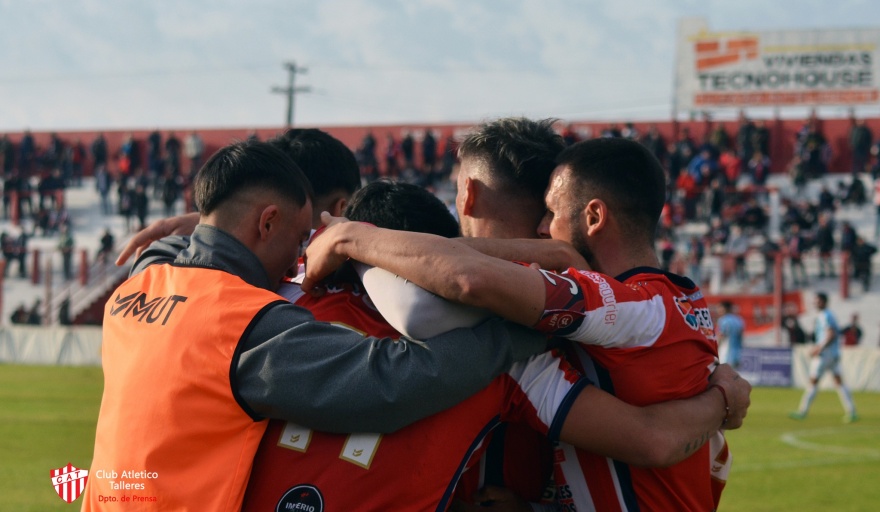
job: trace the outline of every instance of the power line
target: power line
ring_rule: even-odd
[[[207,75],[214,76],[218,73],[229,73],[252,72],[267,68],[267,64],[247,64],[236,66],[202,67],[148,69],[92,73],[80,71],[68,74],[53,74],[9,77],[0,77],[0,84],[34,83],[47,82],[55,83],[65,81],[97,80],[133,78],[144,78],[179,75]]]

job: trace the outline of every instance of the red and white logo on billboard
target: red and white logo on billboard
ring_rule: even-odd
[[[88,470],[78,468],[69,463],[67,465],[60,468],[50,470],[51,480],[55,490],[59,497],[68,503],[73,503],[83,492],[88,479]]]
[[[696,69],[700,71],[739,62],[743,60],[753,60],[758,58],[758,37],[750,36],[713,39],[702,39],[695,42],[694,46],[696,57]]]

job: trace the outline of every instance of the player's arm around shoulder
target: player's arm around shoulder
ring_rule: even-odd
[[[450,407],[487,386],[495,377],[508,370],[513,362],[545,351],[546,337],[530,330],[498,319],[491,319],[471,329],[457,329],[422,342],[412,340],[369,337],[349,328],[316,320],[306,309],[280,301],[258,315],[241,341],[232,364],[232,386],[243,404],[258,416],[289,420],[310,428],[332,432],[392,432],[412,422]]]
[[[549,239],[500,239],[478,238],[461,238],[460,241],[479,252],[500,259],[510,261],[520,261],[532,264],[536,264],[541,268],[562,271],[569,268],[575,268],[585,270],[589,269],[587,262],[571,245],[564,241]]]
[[[429,234],[394,231],[356,223],[342,223],[328,229],[311,243],[307,251],[308,260],[303,289],[309,292],[325,276],[348,258],[385,269],[449,300],[488,309],[503,317],[526,326],[534,325],[543,309],[544,294],[540,274],[536,270],[507,261],[485,255],[467,246],[458,239],[449,239]]]
[[[131,269],[129,275],[133,276],[141,272],[151,265],[170,263],[174,261],[179,253],[186,249],[189,244],[189,236],[170,235],[152,242],[144,249],[140,252]]]
[[[178,216],[161,219],[153,222],[133,236],[119,254],[115,264],[121,267],[133,254],[137,257],[153,243],[163,238],[173,235],[191,235],[199,220],[199,214],[195,212]]]
[[[751,385],[727,365],[720,365],[711,378],[709,388],[701,394],[688,399],[676,400],[640,407],[628,404],[594,386],[585,387],[573,402],[561,428],[560,439],[582,449],[639,466],[666,467],[685,459],[711,439],[719,429],[733,429],[741,427],[749,406]]]

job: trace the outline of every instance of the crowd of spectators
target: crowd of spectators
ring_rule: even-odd
[[[127,232],[142,229],[145,225],[151,199],[158,200],[163,204],[166,215],[175,215],[175,205],[182,198],[191,202],[188,192],[189,187],[205,156],[205,145],[200,135],[194,130],[181,141],[175,132],[169,132],[164,139],[161,132],[154,130],[146,138],[145,154],[142,155],[142,143],[129,134],[120,145],[115,174],[107,165],[106,160],[100,161],[98,155],[106,156],[106,143],[100,134],[92,144],[95,165],[96,187],[101,197],[102,211],[108,215],[113,213],[112,196],[115,191],[116,197],[116,212],[124,218]]]
[[[681,126],[673,140],[666,140],[655,124],[642,131],[632,123],[613,124],[588,135],[570,125],[561,126],[561,135],[569,145],[588,136],[621,137],[640,141],[660,160],[667,172],[668,198],[658,239],[658,251],[663,267],[704,281],[707,257],[724,257],[723,272],[727,283],[754,284],[757,280],[770,289],[773,277],[770,271],[777,253],[784,255],[791,287],[809,284],[803,256],[818,257],[818,279],[837,276],[836,262],[846,253],[853,273],[866,290],[870,287],[872,244],[856,235],[850,223],[837,221],[835,211],[842,207],[861,208],[871,200],[871,190],[864,184],[867,173],[875,179],[876,230],[874,244],[880,236],[880,163],[876,157],[880,146],[865,121],[852,118],[848,141],[852,165],[850,169],[830,169],[832,149],[815,114],[805,121],[792,142],[793,151],[784,165],[788,172],[790,188],[781,194],[782,226],[778,237],[769,232],[769,200],[767,185],[771,170],[771,132],[765,120],[753,120],[741,113],[734,130],[708,120],[701,134]],[[58,236],[58,249],[67,261],[75,235],[62,197],[65,187],[81,185],[84,168],[91,168],[104,215],[120,215],[128,232],[145,226],[151,200],[161,201],[165,215],[175,215],[181,199],[191,201],[186,189],[205,156],[205,145],[197,131],[180,138],[176,133],[155,130],[140,141],[130,133],[112,150],[101,133],[87,145],[79,139],[67,141],[52,133],[46,147],[38,147],[27,130],[15,145],[6,134],[0,138],[0,162],[4,175],[4,219],[9,219],[14,208],[25,222],[9,232],[0,233],[0,241],[8,268],[17,265],[18,276],[27,277],[27,239],[36,236]],[[448,184],[456,163],[456,140],[453,133],[418,128],[386,133],[381,143],[369,129],[355,149],[364,183],[383,177],[433,188]],[[833,170],[841,177],[836,188],[823,187],[817,197],[807,195],[807,183],[827,176]],[[747,260],[756,250],[763,254],[764,271],[751,276]],[[704,226],[699,235],[684,226]]]
[[[591,136],[627,138],[640,141],[659,159],[667,171],[668,197],[657,248],[663,268],[693,276],[698,282],[704,277],[708,255],[721,259],[722,284],[751,289],[756,284],[772,290],[776,255],[781,254],[787,270],[787,287],[804,287],[812,280],[836,277],[841,256],[846,255],[852,275],[868,291],[871,283],[871,257],[875,246],[856,234],[851,223],[836,220],[839,208],[862,208],[872,199],[866,181],[868,175],[878,183],[880,161],[876,158],[880,145],[865,122],[852,117],[848,141],[851,169],[832,169],[832,147],[815,113],[805,120],[791,142],[792,153],[776,165],[787,170],[788,180],[780,191],[782,223],[780,232],[770,233],[768,180],[774,163],[770,160],[772,132],[766,120],[753,120],[741,113],[734,129],[730,130],[722,123],[707,122],[702,134],[693,134],[688,126],[681,127],[674,140],[666,140],[655,124],[641,132],[633,123],[613,124],[589,134],[569,124],[560,128],[567,145]],[[394,133],[386,133],[384,143],[379,143],[370,129],[355,150],[365,182],[380,178],[398,179],[431,188],[450,178],[456,159],[455,140],[450,133],[441,147],[433,130],[402,130],[398,139]],[[840,177],[836,188],[822,187],[818,196],[807,194],[807,185],[816,179],[827,183],[831,172]],[[760,252],[764,270],[749,272],[748,256]],[[880,238],[880,185],[876,185],[877,230],[874,243]],[[819,260],[819,273],[813,276],[808,275],[805,258]],[[700,235],[693,235],[693,225],[705,226]]]
[[[84,170],[91,169],[104,216],[119,215],[125,220],[126,230],[133,231],[146,226],[150,199],[161,201],[166,215],[175,215],[180,199],[187,197],[186,190],[205,155],[205,144],[195,130],[181,140],[173,131],[164,135],[156,129],[143,140],[137,140],[129,133],[116,148],[111,148],[103,134],[99,133],[87,144],[79,138],[65,140],[55,133],[50,134],[45,146],[38,145],[32,133],[26,129],[16,143],[6,134],[0,136],[0,165],[3,189],[3,217],[7,227],[0,232],[0,244],[6,264],[5,273],[16,264],[17,277],[27,278],[28,239],[35,237],[57,237],[57,249],[61,255],[64,279],[73,279],[74,227],[65,200],[65,189],[82,186]]]
[[[803,257],[815,254],[819,261],[818,279],[836,277],[835,256],[847,258],[852,277],[867,291],[871,284],[871,259],[877,248],[857,233],[851,223],[836,221],[836,212],[841,208],[862,209],[870,199],[865,180],[873,180],[876,212],[874,244],[880,237],[880,159],[876,159],[880,141],[871,144],[873,135],[864,121],[852,118],[849,143],[852,154],[852,168],[838,180],[836,190],[823,185],[817,197],[808,197],[805,186],[811,181],[829,176],[831,162],[831,146],[822,132],[820,120],[811,115],[796,134],[793,153],[787,165],[789,180],[780,191],[781,232],[770,233],[769,191],[767,185],[770,174],[770,131],[764,121],[753,121],[741,114],[735,133],[728,133],[721,124],[706,129],[697,143],[688,127],[683,127],[674,141],[667,143],[655,125],[642,135],[630,122],[621,128],[614,124],[600,131],[600,137],[623,137],[639,140],[660,160],[667,172],[668,201],[663,214],[657,249],[663,268],[687,274],[699,282],[703,278],[706,255],[714,255],[720,260],[724,283],[746,288],[757,283],[769,291],[773,286],[773,267],[778,253],[788,265],[788,287],[803,287],[809,283]],[[747,255],[759,251],[763,256],[763,271],[756,275],[749,275]],[[562,132],[569,143],[579,140],[578,134],[569,125]],[[705,227],[699,236],[683,228],[695,225]]]
[[[382,178],[398,180],[432,189],[449,179],[456,162],[456,140],[451,133],[444,138],[441,146],[438,136],[430,128],[423,131],[415,132],[408,129],[398,140],[391,131],[386,134],[384,143],[380,148],[372,130],[368,130],[355,151],[363,180],[369,182]]]

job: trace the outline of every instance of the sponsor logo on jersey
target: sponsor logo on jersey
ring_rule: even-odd
[[[69,504],[74,502],[82,493],[88,480],[88,470],[78,468],[69,463],[65,466],[50,470],[51,481],[58,496],[63,500]]]
[[[166,297],[159,297],[148,299],[145,293],[139,291],[124,297],[116,296],[114,300],[114,306],[111,306],[110,315],[115,316],[121,313],[123,318],[130,316],[137,319],[138,322],[142,322],[153,323],[160,319],[162,320],[161,324],[165,325],[173,312],[178,303],[186,302],[189,297],[177,295],[173,295]]]
[[[308,484],[299,484],[288,490],[282,497],[276,506],[275,512],[324,512],[324,501],[321,493],[315,486]]]
[[[684,296],[674,298],[675,303],[686,324],[694,331],[698,331],[708,339],[715,339],[714,326],[708,308],[695,307],[690,297]]]
[[[610,325],[615,324],[617,318],[618,310],[616,299],[613,288],[600,274],[594,272],[584,271],[579,271],[580,274],[597,284],[597,290],[602,300],[605,310],[604,323]]]
[[[696,316],[694,313],[694,309],[687,297],[675,297],[675,303],[678,309],[685,321],[693,330],[697,330],[699,326]]]

